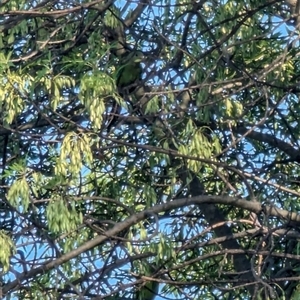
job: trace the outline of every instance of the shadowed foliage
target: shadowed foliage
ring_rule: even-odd
[[[299,34],[295,9],[281,1],[192,1],[118,1],[6,0],[0,4],[0,166],[1,177],[0,230],[0,266],[1,278],[0,297],[24,299],[144,299],[299,299],[300,233],[300,210],[299,92]]]

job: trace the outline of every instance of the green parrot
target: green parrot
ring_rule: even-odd
[[[155,281],[148,281],[142,288],[142,289],[137,292],[136,296],[136,300],[154,300],[154,298],[158,295],[159,291],[159,282]]]
[[[123,54],[120,60],[120,67],[117,72],[116,77],[116,83],[120,96],[128,95],[134,91],[136,87],[134,83],[141,79],[142,73],[142,69],[141,62],[144,54],[140,51],[131,51],[133,52]],[[118,116],[121,112],[121,107],[119,104],[115,103],[113,109],[112,107],[111,114],[115,115],[111,119],[107,127],[108,133],[113,126],[115,126],[118,121]]]
[[[129,53],[126,53],[120,60],[120,64],[121,66],[117,73],[116,84],[119,90],[126,89],[124,88],[129,87],[128,91],[129,93],[133,92],[135,87],[130,87],[132,85],[137,81],[141,79],[142,71],[141,60],[142,62],[143,57],[143,53],[140,51],[134,51]]]

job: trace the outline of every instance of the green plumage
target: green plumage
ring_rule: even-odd
[[[136,296],[136,300],[154,300],[154,298],[158,295],[159,291],[159,282],[153,281],[149,281],[138,291]]]
[[[123,89],[133,84],[137,81],[141,79],[142,72],[141,61],[143,57],[143,56],[142,52],[138,51],[136,51],[126,55],[125,57],[120,60],[120,69],[118,70],[116,84],[119,89]]]
[[[134,51],[129,53],[124,54],[120,59],[120,64],[117,70],[116,79],[116,83],[118,90],[119,96],[123,97],[133,92],[137,86],[136,83],[141,79],[142,73],[141,60],[142,62],[143,55],[141,51]],[[116,125],[119,118],[118,118],[121,113],[121,105],[114,101],[111,112],[110,112],[112,116],[107,125],[107,130],[110,131],[112,127]]]

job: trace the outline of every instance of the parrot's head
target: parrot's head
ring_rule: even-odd
[[[144,57],[144,55],[142,51],[135,51],[131,53],[132,55],[131,59],[133,59],[131,60],[137,63],[141,62]]]
[[[144,56],[143,52],[142,52],[138,50],[134,51],[133,51],[128,55],[126,55],[125,59],[127,60],[125,61],[136,63],[140,63],[144,57]]]

